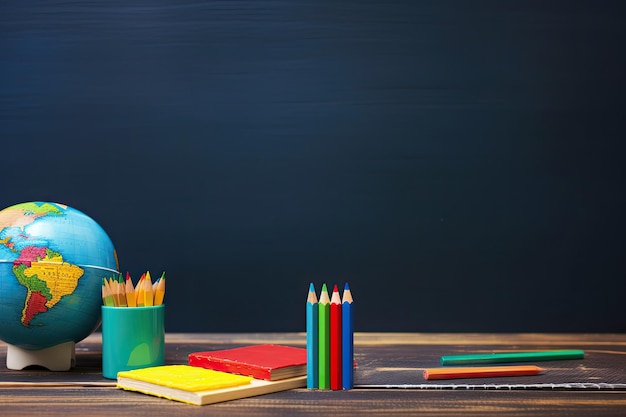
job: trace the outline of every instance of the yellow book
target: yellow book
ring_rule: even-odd
[[[117,387],[128,390],[196,405],[203,405],[243,398],[303,387],[306,385],[306,376],[292,378],[275,381],[258,380],[250,377],[186,365],[167,365],[162,366],[118,372]]]

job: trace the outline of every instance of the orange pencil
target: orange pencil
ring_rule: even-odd
[[[342,378],[342,304],[337,285],[334,285],[331,299],[330,310],[330,390],[339,390],[343,389]]]
[[[135,287],[136,306],[139,307],[143,307],[145,301],[144,290],[145,292],[144,287],[145,273],[141,275],[141,276]]]
[[[506,366],[484,367],[450,368],[425,369],[423,372],[424,379],[429,380],[451,379],[470,378],[500,377],[515,376],[527,376],[536,375],[545,369],[532,365],[526,365],[522,366]]]
[[[129,273],[127,271],[126,278],[125,289],[128,307],[135,307],[137,306],[136,302],[135,293],[131,278]]]

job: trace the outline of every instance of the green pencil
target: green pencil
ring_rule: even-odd
[[[441,357],[441,365],[485,364],[498,363],[523,362],[538,361],[560,360],[575,359],[580,359],[584,358],[584,351],[580,350],[553,350],[551,351],[517,352],[511,352],[484,354],[450,355]]]
[[[323,285],[318,303],[319,312],[318,321],[319,330],[318,337],[319,348],[318,353],[319,356],[318,367],[319,376],[318,381],[318,385],[319,389],[330,389],[330,298],[328,293],[326,284]]]

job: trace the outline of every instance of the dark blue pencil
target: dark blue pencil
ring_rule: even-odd
[[[353,299],[347,282],[344,287],[342,303],[342,367],[343,389],[352,389],[354,384],[353,377],[354,368],[353,329]]]
[[[319,370],[318,365],[319,355],[318,336],[319,332],[318,325],[318,317],[319,313],[318,302],[313,283],[311,282],[309,290],[306,307],[306,332],[307,336],[306,340],[307,354],[307,388],[312,389],[318,388],[318,377]]]

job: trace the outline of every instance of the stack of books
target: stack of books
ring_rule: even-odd
[[[189,365],[169,365],[118,372],[117,387],[125,390],[134,391],[196,405],[204,405],[292,389],[306,387],[306,349],[279,345],[263,344],[223,350],[191,353],[188,358]]]

